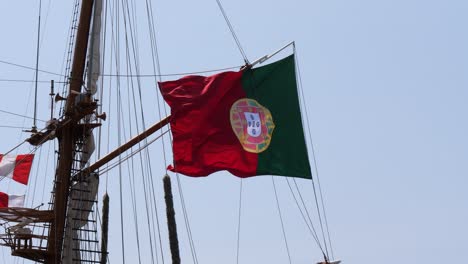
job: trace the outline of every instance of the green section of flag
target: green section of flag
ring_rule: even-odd
[[[242,85],[248,98],[257,100],[260,104],[269,109],[272,115],[275,126],[269,148],[263,152],[258,154],[257,175],[277,175],[292,176],[304,178],[311,178],[311,170],[306,146],[301,118],[300,109],[297,91],[294,56],[292,55],[284,59],[268,65],[245,71],[242,77]]]

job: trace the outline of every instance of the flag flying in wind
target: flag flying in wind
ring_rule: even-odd
[[[284,59],[262,67],[234,72],[224,72],[209,77],[199,76],[187,76],[177,80],[158,83],[165,100],[171,108],[171,128],[173,135],[173,144],[174,164],[168,169],[190,176],[205,176],[220,170],[226,170],[239,177],[247,177],[257,175],[280,175],[307,178],[311,178],[311,173],[302,124],[296,84],[294,56],[292,55]]]
[[[24,207],[25,195],[9,195],[5,193],[1,192],[0,193],[0,208],[13,207]]]
[[[27,185],[32,164],[34,156],[34,154],[16,155],[4,155],[0,154],[0,177],[7,177],[25,185]]]

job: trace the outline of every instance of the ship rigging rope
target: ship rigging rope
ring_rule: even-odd
[[[153,12],[152,1],[146,0],[146,8],[148,21],[148,25],[150,34],[153,70],[156,83],[161,80],[161,76],[172,76],[175,74],[165,75],[161,74],[161,69],[159,57],[158,47],[156,37],[156,33],[155,20]],[[189,220],[184,197],[183,190],[179,175],[177,172],[176,176],[179,193],[179,197],[181,201],[183,216],[186,229],[189,240],[189,244],[193,260],[195,264],[198,264],[198,259]],[[167,109],[163,102],[162,107],[160,102],[162,99],[159,93],[158,89],[155,89],[157,98],[158,113],[161,120],[162,118],[161,107],[164,111],[166,117],[167,115]],[[164,164],[167,164],[165,147],[165,143],[164,138],[162,141]],[[172,136],[169,132],[169,141],[172,146]],[[163,254],[163,251],[161,247],[161,254]],[[160,244],[162,244],[160,236]],[[202,71],[197,73],[203,73]],[[166,169],[166,175],[167,173],[167,167]],[[158,224],[159,227],[159,221]]]
[[[304,213],[292,188],[288,177],[285,177],[286,180],[291,193],[300,212],[304,221],[308,228],[312,236],[313,237],[322,253],[325,254],[325,253],[322,247],[318,236],[315,228],[309,214],[306,206],[305,205],[304,201],[302,199],[302,204],[307,214],[308,218],[308,221],[306,218]]]
[[[28,141],[24,140],[22,141],[17,145],[2,155],[6,155],[10,153],[19,148],[19,147],[27,142]],[[42,146],[42,143],[46,141],[48,139],[42,139],[44,140],[40,142],[38,146],[34,147],[32,151],[30,151],[30,154],[35,152],[38,148]],[[42,132],[46,130],[46,128],[43,129],[38,132]],[[69,122],[70,121],[63,123],[65,124]]]
[[[219,8],[225,20],[234,39],[243,58],[245,63],[248,64],[250,64],[246,55],[246,54],[243,49],[239,39],[236,34],[232,25],[220,1],[221,0],[216,0]]]
[[[133,19],[131,19],[130,8],[125,2],[113,1],[114,5],[112,11],[111,22],[114,28],[123,27],[125,30],[112,30],[111,51],[112,54],[115,54],[114,58],[124,57],[127,75],[132,75],[139,78],[139,74],[137,49],[135,48],[138,45],[134,42],[134,35],[137,35],[134,28],[138,27],[132,27],[132,21],[135,21],[136,14],[133,14]],[[150,232],[148,232],[150,243],[157,240],[151,237],[155,232],[151,232],[152,226],[150,222],[153,223],[154,228],[157,228],[158,234],[159,234],[161,257],[164,264],[163,251],[162,251],[161,235],[159,230],[159,220],[157,215],[157,209],[155,199],[154,183],[152,181],[154,177],[152,177],[151,167],[148,162],[146,162],[146,171],[141,160],[144,160],[140,152],[140,163],[143,171],[143,179],[145,182],[145,190],[146,213],[147,213],[148,227]],[[138,118],[136,105],[141,103],[136,103],[136,97],[142,102],[140,79],[138,79],[136,85],[133,79],[126,80],[129,87],[127,91],[129,96],[129,100],[127,105],[130,110],[132,105],[135,118],[128,117],[135,121],[137,129],[141,126],[138,123],[141,120],[141,123],[144,124],[143,108],[140,108],[141,119]],[[119,60],[111,61],[111,73],[112,71],[112,68],[115,65],[115,71],[117,71],[117,77],[121,69]],[[140,144],[141,149],[136,152],[139,152],[152,142],[145,141],[143,143],[146,144],[144,147]],[[120,163],[137,153],[133,153],[127,157],[123,158],[118,162]],[[118,93],[120,94],[120,78],[117,78]],[[105,173],[116,165],[109,165],[106,170],[100,172]],[[153,188],[153,191],[149,195],[146,193],[146,188]],[[122,109],[123,102],[119,99],[117,103],[121,105],[119,109]],[[118,110],[117,116],[121,119],[121,110]],[[132,186],[134,195],[136,192],[135,185]],[[149,160],[149,152],[146,152],[146,159]],[[149,218],[150,211],[149,208],[155,208],[151,210],[151,221]],[[158,252],[156,251],[156,262],[158,262]],[[135,85],[138,90],[138,96],[136,96]],[[122,48],[120,43],[124,43],[125,47]],[[156,247],[153,246],[150,247],[151,250],[154,250]],[[152,254],[152,263],[154,262],[153,251]],[[133,98],[133,104],[130,102],[130,98]],[[137,74],[134,74],[132,71],[135,69]],[[154,227],[154,223],[157,222],[157,227]],[[119,34],[119,32],[126,32],[124,34]],[[131,122],[130,126],[133,126],[134,123]],[[101,78],[101,81],[104,82],[104,78]],[[135,202],[132,203],[135,209]],[[113,116],[109,113],[109,118]],[[134,166],[133,160],[131,166]],[[108,130],[108,134],[110,134],[110,130]],[[123,54],[123,56],[118,54]],[[107,178],[106,178],[106,183],[107,183]],[[156,222],[154,218],[156,217]],[[122,129],[119,129],[120,132]]]
[[[150,40],[151,54],[153,70],[153,75],[161,75],[161,70],[159,58],[158,48],[156,38],[156,32],[155,21],[152,4],[152,1],[145,0],[145,5],[148,29]],[[156,200],[154,197],[154,202],[156,210],[156,221],[158,229],[158,236],[161,255],[162,262],[164,263],[164,252],[162,246],[162,239],[160,229],[160,224],[158,215],[158,211],[156,205]],[[161,100],[159,92],[155,86],[157,104],[159,119],[162,120],[161,107]],[[167,163],[165,142],[164,137],[161,142],[162,144],[164,165],[168,164]],[[161,81],[161,76],[153,76],[155,85],[159,81]],[[195,263],[196,261],[193,252],[192,244],[190,243],[192,255]],[[163,132],[161,129],[161,137],[163,136]],[[147,151],[148,159],[149,161],[149,154]],[[153,177],[149,178],[152,182]],[[167,167],[166,169],[166,175],[167,173]],[[155,193],[153,188],[153,194]],[[147,167],[151,168],[150,166]],[[154,184],[151,185],[154,186]]]
[[[152,189],[147,192],[144,188],[146,200],[152,202],[152,206],[147,204],[147,223],[150,230],[149,235],[152,262],[154,262],[153,244],[153,240],[156,241],[156,237],[151,237],[154,236],[154,232],[151,232],[151,222],[154,223],[154,217],[156,217],[157,229],[159,237],[162,261],[164,263],[162,244],[159,221],[158,211],[155,193],[153,177],[151,167],[147,161],[146,163],[146,171],[143,178],[148,184],[144,185]],[[126,52],[129,63],[130,61],[130,57],[133,56],[134,64],[136,75],[140,74],[139,62],[138,39],[134,36],[138,36],[136,21],[136,11],[135,2],[133,2],[133,8],[129,7],[127,2],[126,14],[124,11],[124,26],[129,29],[125,31],[126,35]],[[138,95],[140,110],[142,129],[145,130],[145,120],[144,115],[141,82],[139,77],[135,80],[137,81]],[[133,99],[133,103],[136,121],[138,120],[137,113],[135,90],[133,80],[130,78],[131,82]],[[145,157],[149,162],[150,158],[148,149],[145,149]],[[140,162],[143,170],[144,169],[143,162],[143,157],[140,152]],[[149,208],[153,209],[154,206],[154,209],[151,214],[152,221],[150,222]],[[128,67],[127,71],[132,75],[132,67]],[[158,253],[156,250],[156,262],[159,262]],[[163,155],[165,160],[164,141],[163,141]],[[130,38],[128,38],[127,32],[130,32]],[[145,139],[143,143],[147,143],[147,139]],[[131,55],[130,53],[129,47],[131,47]],[[139,128],[137,121],[137,129]],[[130,15],[130,10],[133,11]],[[135,26],[131,25],[135,24]]]
[[[33,80],[16,79],[0,79],[0,82],[10,82],[27,83],[33,83],[37,81]],[[49,81],[45,80],[39,80],[36,82],[40,83],[50,83],[50,79]],[[67,83],[69,82],[65,82],[53,81],[56,83]]]
[[[241,218],[242,200],[243,180],[242,177],[240,180],[240,182],[239,199],[238,218],[237,234],[237,238],[236,263],[239,264],[240,243],[240,238],[241,222]]]
[[[156,37],[156,33],[155,20],[151,1],[146,0],[145,3],[148,25],[148,29],[151,42],[151,54],[154,78],[156,83],[162,81],[161,74],[161,69],[159,57],[158,47]],[[161,111],[161,97],[156,85],[155,87],[159,119],[162,120],[163,117]],[[167,164],[166,151],[165,142],[166,141],[162,140],[163,156],[164,164]],[[167,166],[166,168],[166,175],[167,173]],[[165,115],[167,117],[167,111]],[[164,104],[162,107],[164,108]],[[161,250],[162,253],[162,247]]]
[[[37,181],[37,175],[39,175],[39,167],[41,166],[36,166],[36,170],[35,174],[36,176],[34,179],[33,189],[32,196],[30,200],[30,205],[28,206],[32,208],[34,206],[33,204],[35,197],[36,193]],[[42,148],[40,148],[37,162],[39,164],[43,164],[41,163],[42,155]],[[32,185],[30,184],[27,185],[26,195],[29,199],[30,186]]]
[[[0,128],[12,128],[17,129],[21,129],[25,130],[23,129],[28,129],[28,128],[20,126],[16,126],[4,125],[0,125]]]
[[[208,73],[219,72],[237,69],[239,69],[243,66],[239,65],[238,66],[234,66],[221,68],[205,70],[197,71],[186,72],[176,73],[172,73],[164,74],[160,73],[154,74],[144,74],[132,75],[118,74],[120,75],[114,74],[103,74],[100,76],[107,77],[158,77],[168,77],[177,76],[196,75]]]
[[[79,9],[81,1],[79,0],[75,0],[72,9],[72,14],[70,18],[68,34],[68,40],[66,44],[63,55],[61,68],[61,72],[60,76],[63,84],[61,92],[56,93],[66,97],[65,91],[69,82],[71,78],[71,70],[70,72],[71,67],[73,51],[74,44],[75,42],[75,38],[78,26],[78,19]],[[65,101],[60,101],[58,108],[54,108],[54,111],[58,109],[60,115],[64,115],[64,109]]]
[[[274,176],[271,176],[274,192],[275,197],[280,221],[281,223],[282,232],[284,240],[287,253],[289,262],[290,264],[292,263],[291,258],[291,256],[288,244],[283,220],[280,206],[278,197],[277,190],[274,178]]]
[[[42,0],[39,0],[38,23],[37,44],[36,51],[36,55],[35,76],[35,84],[34,95],[35,93],[34,100],[34,117],[33,121],[32,130],[34,130],[38,127],[36,126],[37,114],[37,101],[38,81],[38,76],[40,52],[40,42],[41,18]]]
[[[35,118],[24,115],[14,113],[9,111],[3,110],[0,109],[0,112],[7,114],[13,115],[16,116],[25,118],[29,119],[33,119]],[[37,119],[37,120],[42,122],[46,122],[46,121],[41,119]]]
[[[119,156],[118,161],[119,161],[118,165],[119,185],[119,196],[120,218],[120,239],[122,263],[125,264],[126,261],[125,256],[125,236],[124,227],[125,223],[124,221],[123,186],[122,177],[121,156]],[[117,0],[115,1],[114,12],[115,12],[112,18],[116,19],[115,24],[116,29],[112,33],[112,40],[115,41],[114,46],[114,50],[116,57],[115,62],[115,69],[118,73],[120,70],[120,48],[119,41],[120,37],[119,8],[119,4]],[[120,146],[122,142],[122,125],[121,108],[122,104],[121,99],[121,83],[119,78],[117,78],[116,83],[116,108],[117,130],[117,144]]]
[[[127,67],[126,72],[132,74],[132,55],[133,55],[134,64],[133,65],[138,72],[138,59],[135,50],[135,46],[133,34],[134,34],[132,27],[132,21],[130,18],[130,8],[128,5],[128,1],[124,3],[122,0],[123,21],[125,41],[125,57],[127,62],[126,65]],[[151,226],[149,219],[149,211],[151,207],[147,204],[149,199],[147,192],[147,175],[144,169],[141,152],[140,155],[140,160],[141,172],[143,175],[144,186],[143,191],[145,198],[146,215],[147,225],[149,230],[148,234],[150,245],[151,263],[154,263],[153,241],[152,237]],[[135,179],[134,160],[132,155],[130,164],[132,168],[131,172],[133,176],[129,180],[131,185],[130,187],[132,194],[132,205],[134,208],[134,221],[136,234],[138,257],[139,263],[141,263],[141,257],[139,237],[138,217],[138,213],[136,209],[135,184],[132,185],[132,178]],[[130,98],[133,98],[133,105],[135,117],[134,120],[138,135],[139,133],[139,124],[136,106],[135,89],[133,79],[128,79],[127,84],[132,88],[127,90],[128,110],[129,120],[132,120],[131,115],[131,105]],[[129,129],[129,133],[132,134],[132,124],[130,121]],[[138,77],[137,82],[138,88],[141,90],[140,82]],[[129,47],[131,45],[133,53],[131,54]],[[132,96],[130,96],[130,91],[132,92]],[[142,116],[144,112],[140,111]],[[144,122],[144,118],[142,118],[142,122]],[[139,147],[142,143],[138,143]],[[128,42],[130,38],[131,43]],[[146,143],[147,139],[143,141]],[[142,107],[141,103],[139,107]]]
[[[0,64],[1,63],[9,65],[14,66],[31,70],[36,70],[36,68],[22,65],[10,62],[4,60],[0,60]],[[49,74],[57,76],[63,77],[64,75],[48,71],[42,70],[37,70],[40,72]]]
[[[293,48],[296,64],[298,80],[299,82],[299,89],[306,118],[307,121],[308,135],[311,146],[311,149],[317,182],[321,204],[321,211],[319,207],[319,202],[314,181],[312,176],[311,183],[313,187],[315,202],[319,219],[322,235],[324,241],[325,251],[327,259],[330,259],[330,255],[328,254],[328,250],[327,241],[329,246],[332,259],[334,258],[333,250],[326,212],[325,207],[325,203],[323,198],[318,169],[315,151],[312,136],[308,114],[307,105],[305,101],[301,75],[300,70],[297,51],[296,47],[294,42]],[[325,238],[325,230],[324,232],[323,222],[325,222],[325,228],[327,235],[328,242]],[[323,216],[323,220],[322,222],[321,212],[322,210]],[[297,188],[297,184],[294,178],[294,182]],[[302,196],[300,192],[299,193],[302,201]]]
[[[147,143],[136,150],[133,151],[129,154],[123,157],[117,161],[111,164],[105,169],[100,172],[103,174],[104,174],[108,172],[117,166],[118,166],[124,162],[131,158],[136,154],[137,154],[148,147],[150,145],[162,137],[160,134],[159,136],[153,139]],[[168,130],[167,130],[162,134],[164,135],[170,131]]]
[[[122,172],[122,167],[120,166],[121,162],[121,158],[119,155],[119,162],[118,166],[119,168],[118,174],[119,172],[119,190],[120,212],[120,223],[121,241],[122,263],[125,264],[125,243],[124,228],[123,205],[123,200],[122,177],[123,179]],[[121,139],[122,137],[121,132],[122,128],[121,130],[122,123],[120,115],[121,111],[120,112],[121,107],[120,94],[120,83],[121,82],[117,81],[117,98],[118,96],[117,105],[117,124],[118,122],[117,128],[118,126],[117,133],[118,144],[120,147],[121,143]]]
[[[116,74],[106,73],[99,76],[103,77],[152,77],[150,78],[159,77],[168,77],[177,76],[194,75],[232,70],[239,69],[243,66],[238,65],[237,66],[233,66],[221,68],[212,69],[196,71],[186,71],[178,73],[169,73],[165,74],[161,73],[155,74]],[[0,59],[0,63],[14,66],[31,70],[36,70],[36,68],[22,65],[5,61]],[[5,82],[35,82],[35,80],[26,80],[4,79],[0,79],[0,81]],[[66,75],[38,69],[39,72],[45,73],[62,77],[67,77]],[[55,83],[68,84],[68,81],[55,81]],[[51,81],[39,80],[38,82],[43,83],[41,82],[47,83]]]
[[[196,254],[195,246],[189,220],[189,217],[187,211],[184,197],[181,183],[179,174],[177,173],[176,172],[176,177],[179,190],[179,194],[183,211],[185,225],[187,230],[187,233],[189,238],[189,242],[193,259],[195,264],[198,264],[198,258]]]

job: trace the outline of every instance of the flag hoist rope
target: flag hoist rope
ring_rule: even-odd
[[[317,179],[319,198],[320,196],[321,210],[320,210],[318,203],[319,203],[316,191],[315,184],[312,176],[312,184],[314,192],[315,201],[319,218],[326,253],[325,260],[326,261],[330,259],[328,251],[327,241],[329,246],[332,259],[334,258],[334,255],[329,228],[325,207],[325,203],[323,198],[318,169],[315,150],[314,148],[310,126],[307,107],[305,99],[304,94],[301,75],[295,43],[293,41],[293,47],[297,72],[297,76],[299,87],[299,91],[302,98],[303,107],[305,112],[305,116],[307,121],[307,127],[308,131],[309,141],[311,145],[311,149],[315,171],[315,175]],[[325,231],[324,230],[320,211],[322,211],[323,219],[325,223]],[[326,231],[327,239],[325,239],[325,233]],[[294,182],[297,186],[297,184],[294,178]]]
[[[319,248],[323,254],[325,253],[320,243],[320,240],[317,234],[317,232],[314,226],[309,213],[303,199],[302,202],[302,207],[301,207],[298,201],[298,199],[291,186],[290,181],[288,177],[285,177],[288,186],[292,196],[300,212],[302,217],[310,232],[312,236],[316,242]],[[306,213],[308,218],[307,219],[304,213],[302,208],[303,207]],[[300,195],[300,190],[297,189],[297,191]]]
[[[274,176],[271,176],[274,192],[277,208],[280,221],[281,225],[282,232],[286,250],[288,258],[290,264],[292,263],[291,258],[291,256],[288,243],[287,240],[286,232],[285,230],[284,223],[281,211],[279,200],[276,186],[274,178]]]

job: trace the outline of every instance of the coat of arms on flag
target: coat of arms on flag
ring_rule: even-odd
[[[273,118],[269,110],[253,99],[244,98],[235,102],[232,106],[230,111],[231,125],[233,130],[243,147],[245,151],[256,153],[260,153],[264,151],[269,147],[275,125],[274,126]]]

